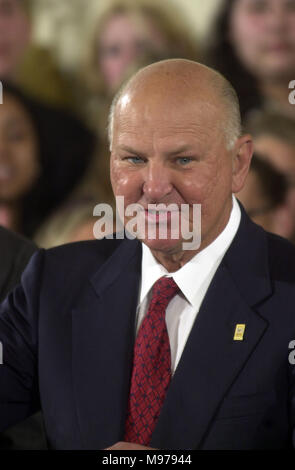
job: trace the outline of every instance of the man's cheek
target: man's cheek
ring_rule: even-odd
[[[120,192],[124,190],[124,189],[127,185],[127,181],[128,179],[123,171],[115,165],[113,165],[111,171],[111,179],[112,185],[115,195],[121,195]]]

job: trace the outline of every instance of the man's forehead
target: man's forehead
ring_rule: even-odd
[[[144,128],[128,126],[119,127],[114,136],[114,147],[116,151],[146,155],[158,152],[169,155],[187,152],[203,152],[207,149],[211,148],[212,144],[217,141],[216,134],[212,135],[212,129],[209,129],[205,126],[175,126],[163,127]]]
[[[116,127],[115,137],[117,141],[122,143],[134,140],[138,140],[140,141],[145,140],[149,141],[154,139],[166,141],[166,139],[187,142],[194,141],[197,137],[201,140],[212,135],[212,128],[194,123],[187,125],[184,123],[174,124],[168,121],[167,125],[158,126],[156,121],[153,126],[141,127],[138,125],[133,125],[127,122],[125,122]]]
[[[162,113],[158,113],[146,112],[140,113],[138,109],[134,111],[131,106],[129,111],[117,115],[114,122],[114,126],[113,143],[119,147],[136,145],[139,148],[148,147],[153,144],[162,145],[166,147],[182,147],[185,145],[206,145],[217,137],[220,132],[220,127],[216,121],[216,109],[208,114],[208,105],[201,107],[193,112],[189,110],[181,111],[168,109]]]
[[[200,98],[192,100],[187,100],[183,98],[177,97],[177,100],[170,100],[160,96],[158,100],[153,97],[146,97],[141,100],[134,100],[126,94],[118,104],[114,116],[114,125],[122,130],[141,127],[157,128],[162,127],[180,129],[188,126],[200,128],[203,126],[210,126],[213,121],[220,115],[221,107],[208,100]]]

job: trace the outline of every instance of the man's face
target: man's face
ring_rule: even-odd
[[[30,28],[29,21],[23,8],[20,0],[0,0],[0,77],[11,78],[12,79],[21,60],[30,38]]]
[[[233,152],[227,151],[224,133],[219,124],[222,120],[221,109],[205,100],[161,98],[161,92],[147,98],[142,96],[135,99],[124,96],[117,110],[114,125],[114,135],[111,156],[111,179],[115,196],[124,196],[125,206],[136,202],[147,209],[148,204],[175,204],[180,208],[181,204],[188,204],[190,208],[190,227],[192,230],[192,204],[202,204],[201,249],[213,241],[226,225],[231,209],[233,184]],[[181,236],[176,240],[168,236],[166,240],[157,239],[151,240],[146,237],[143,241],[151,250],[171,254],[181,253],[183,240]],[[162,216],[154,217],[155,224],[159,224]],[[146,221],[151,217],[145,209],[144,216]],[[131,218],[125,216],[125,224]]]

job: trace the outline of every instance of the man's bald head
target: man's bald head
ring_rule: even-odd
[[[241,134],[241,119],[238,99],[235,91],[231,85],[222,75],[210,68],[196,62],[183,59],[171,59],[152,64],[138,71],[121,89],[115,97],[110,110],[109,121],[109,134],[110,146],[112,146],[114,121],[116,113],[121,106],[128,102],[133,103],[140,99],[156,100],[159,99],[163,100],[167,98],[167,111],[169,114],[169,106],[180,101],[189,105],[194,100],[199,100],[215,106],[221,111],[220,125],[225,135],[227,146],[231,150],[236,140]]]

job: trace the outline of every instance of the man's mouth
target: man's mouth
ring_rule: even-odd
[[[165,223],[170,222],[173,216],[175,217],[175,216],[179,214],[178,211],[160,210],[145,209],[145,218],[148,222],[155,223]]]

